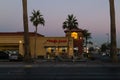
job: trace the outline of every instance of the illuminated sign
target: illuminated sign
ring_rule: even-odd
[[[47,42],[58,43],[64,43],[68,41],[66,40],[47,40]]]

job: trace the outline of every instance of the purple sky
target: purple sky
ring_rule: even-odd
[[[78,20],[79,24],[79,28],[85,29],[89,30],[90,33],[92,33],[92,41],[99,45],[107,41],[108,39],[108,35],[107,37],[106,33],[110,33],[109,12],[109,0],[28,0],[28,15],[30,16],[33,9],[38,10],[40,10],[46,22],[44,27],[40,25],[38,27],[38,32],[46,36],[64,36],[64,32],[62,28],[62,24],[66,19],[68,14],[74,14]],[[22,0],[0,0],[0,32],[12,32],[23,31],[22,14]],[[120,46],[120,35],[119,37],[120,31],[120,4],[120,0],[115,0],[116,15],[116,19],[117,37],[117,42],[119,48]],[[29,21],[29,27],[30,31],[34,32],[34,26]]]

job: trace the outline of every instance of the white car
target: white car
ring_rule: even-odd
[[[20,54],[10,54],[9,57],[9,61],[23,61],[23,56]]]
[[[16,54],[11,54],[9,57],[10,62],[11,61],[16,60],[18,60],[18,55]]]

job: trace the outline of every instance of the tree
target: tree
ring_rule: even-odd
[[[109,0],[110,10],[110,17],[111,31],[111,47],[110,54],[113,62],[118,62],[117,55],[117,47],[116,43],[117,45],[116,40],[116,30],[115,17],[115,13],[114,0]]]
[[[95,50],[94,47],[90,47],[89,50],[90,53]]]
[[[73,14],[67,16],[69,17],[67,18],[66,21],[63,22],[63,29],[67,29],[70,30],[76,28],[78,28],[78,23],[76,17],[75,18]]]
[[[107,52],[105,51],[110,50],[110,44],[106,43],[103,43],[101,46],[101,51],[103,52]]]
[[[69,42],[71,29],[78,29],[78,23],[76,17],[75,18],[73,14],[69,15],[68,14],[68,18],[63,22],[63,29],[65,29],[69,30],[68,41],[68,54],[69,52]]]
[[[83,35],[85,39],[85,45],[87,48],[88,40],[89,39],[91,38],[91,33],[87,32],[89,31],[85,29],[83,31]]]
[[[33,10],[32,15],[31,17],[30,15],[30,21],[32,22],[35,27],[35,41],[34,54],[34,58],[36,58],[36,45],[37,33],[37,29],[39,24],[43,25],[44,27],[45,21],[43,17],[43,14],[42,16],[39,10],[37,11]]]
[[[29,62],[31,59],[30,49],[29,42],[29,35],[28,31],[29,33],[28,29],[29,31],[28,26],[28,20],[27,7],[27,0],[22,0],[23,10],[23,18],[24,32],[24,58],[25,62]]]

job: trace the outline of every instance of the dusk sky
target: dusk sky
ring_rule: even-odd
[[[108,33],[110,34],[110,24],[109,5],[109,0],[28,0],[28,16],[30,16],[33,9],[38,10],[40,10],[45,20],[45,25],[44,27],[40,25],[38,27],[38,32],[46,36],[65,36],[64,31],[62,28],[62,24],[66,19],[68,15],[69,14],[73,14],[77,19],[79,24],[79,28],[83,29],[87,29],[92,34],[92,38],[91,40],[95,43],[99,45],[105,42],[107,42],[108,38],[109,37],[105,34]],[[23,31],[22,6],[22,0],[0,0],[0,32],[19,32]],[[117,44],[120,49],[120,0],[115,0],[116,16],[116,20],[117,38]],[[34,32],[34,27],[30,21],[29,22],[29,31]]]

